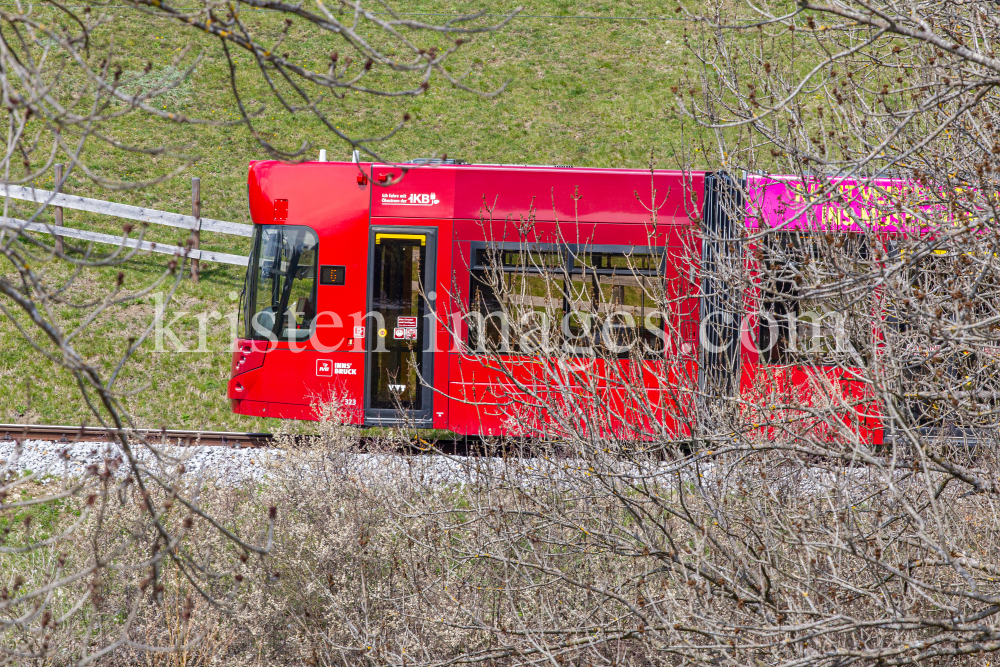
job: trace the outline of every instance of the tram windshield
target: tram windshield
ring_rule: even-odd
[[[318,237],[310,227],[287,225],[261,225],[257,229],[251,261],[251,270],[247,311],[250,316],[246,328],[251,338],[275,340],[300,341],[309,339],[316,312],[316,282],[318,251]]]

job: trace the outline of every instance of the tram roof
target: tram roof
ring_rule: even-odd
[[[651,208],[655,207],[658,224],[685,224],[700,218],[705,172],[532,165],[521,165],[310,162],[291,164],[274,161],[251,162],[248,176],[252,218],[260,225],[274,220],[268,213],[276,199],[288,200],[288,221],[314,217],[308,211],[325,207],[331,196],[356,205],[367,196],[367,208],[371,218],[390,217],[449,219],[534,219],[538,221],[651,224]]]

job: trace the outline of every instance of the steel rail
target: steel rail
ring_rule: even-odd
[[[226,446],[235,448],[248,447],[265,447],[274,445],[274,436],[268,433],[181,430],[175,429],[128,429],[127,433],[138,436],[152,444],[192,446],[200,445],[213,446]],[[8,441],[14,439],[37,439],[69,444],[76,442],[117,442],[116,430],[100,427],[59,425],[0,424],[0,441]]]
[[[218,446],[236,448],[257,448],[278,446],[276,437],[272,433],[255,432],[202,431],[173,429],[126,429],[129,436],[138,436],[153,445],[194,446]],[[69,444],[80,442],[117,442],[115,430],[101,427],[59,425],[0,424],[0,443],[16,439],[46,441]],[[435,439],[430,441],[418,436],[411,437],[408,444],[399,444],[399,452],[411,454],[443,453],[464,456],[502,455],[505,447],[476,436],[456,436]],[[938,428],[920,427],[916,429],[918,437],[939,439],[943,444],[974,449],[990,440],[984,429]],[[905,436],[890,429],[884,434],[884,444],[889,445],[898,442],[906,442]],[[297,444],[308,445],[310,440],[319,436],[308,434],[289,434],[287,438]],[[362,435],[359,440],[363,449],[379,440],[377,436]],[[548,449],[549,446],[541,445],[539,451]],[[522,440],[521,445],[533,444]]]
[[[236,448],[278,447],[276,437],[269,433],[181,430],[176,429],[127,429],[126,433],[134,437],[139,436],[152,445],[183,446],[218,446]],[[0,444],[16,439],[27,440],[42,440],[60,444],[72,444],[78,442],[117,442],[116,430],[100,427],[57,425],[0,424]],[[402,453],[414,454],[443,453],[466,456],[478,456],[487,453],[496,453],[476,436],[457,436],[449,438],[437,438],[432,442],[416,436],[399,448]],[[293,434],[286,437],[296,444],[308,445],[310,440],[319,436],[306,434],[299,435]],[[361,435],[360,440],[363,449],[377,441],[377,437]]]

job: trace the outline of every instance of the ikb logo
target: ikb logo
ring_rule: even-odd
[[[435,193],[424,194],[412,193],[409,197],[408,203],[415,205],[430,205],[439,203]]]
[[[402,193],[395,193],[383,192],[381,200],[382,205],[402,205],[429,206],[439,204],[440,200],[436,198],[436,193],[412,193],[408,194]]]

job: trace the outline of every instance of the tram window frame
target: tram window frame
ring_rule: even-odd
[[[249,277],[246,298],[246,315],[244,335],[253,340],[299,342],[309,340],[312,336],[318,306],[319,252],[320,239],[315,229],[306,225],[256,225],[248,268]],[[288,260],[289,266],[281,270],[279,262],[277,274],[272,270],[268,277],[271,282],[271,305],[258,310],[259,286],[264,269],[263,244],[265,233],[274,231],[283,234],[290,231],[301,232],[302,238],[297,241]],[[273,314],[275,305],[279,307],[285,302],[284,312],[288,313],[290,308],[295,307],[295,328],[287,327],[288,317],[274,318]],[[293,307],[291,298],[296,283],[301,280],[311,280],[311,285],[307,295],[298,297]],[[312,252],[311,265],[303,266],[299,260],[303,251]],[[296,273],[289,284],[285,280],[294,258]],[[265,320],[260,318],[261,314],[271,310],[271,327],[267,328]],[[274,283],[275,275],[281,276],[280,295],[276,297],[275,293],[280,287]],[[274,257],[270,268],[275,267],[274,260],[281,262],[280,258]],[[313,245],[304,248],[306,241],[311,241]],[[297,248],[299,256],[294,256]]]
[[[666,289],[666,248],[655,246],[558,244],[531,244],[472,242],[470,246],[470,265],[469,314],[466,346],[471,353],[484,354],[487,350],[486,342],[478,337],[476,313],[485,320],[492,349],[499,349],[502,354],[568,353],[572,356],[614,356],[628,358],[635,343],[643,344],[644,357],[661,357],[665,350],[666,318],[646,292],[656,285],[643,285],[639,279],[654,278],[662,281],[661,289]],[[511,331],[505,345],[501,325],[494,324],[495,314],[503,309],[487,274],[492,268],[491,256],[500,258],[503,275],[522,275],[521,284],[516,286],[525,298],[525,303],[508,304],[507,311],[526,311],[517,318],[523,322],[528,308],[539,313],[539,325],[526,330],[536,332],[534,336],[524,336],[524,328],[515,342]],[[631,325],[626,321],[618,325],[603,320],[595,326],[593,320],[614,307],[611,300],[617,297],[623,301],[628,287],[638,288],[640,302],[637,306],[619,302],[620,310],[638,308],[638,320],[630,311]],[[569,296],[575,293],[585,296],[589,287],[591,310],[571,309]],[[658,335],[646,329],[646,319],[658,314]],[[587,257],[596,257],[605,265],[587,267]],[[636,267],[636,258],[648,258],[655,260],[642,262],[645,268]],[[612,258],[623,258],[625,266],[612,266]],[[553,289],[550,276],[554,276],[562,284]],[[567,319],[567,313],[582,316],[579,320]],[[604,298],[604,285],[609,287],[610,299]],[[573,305],[585,304],[585,299],[573,299]],[[539,286],[529,284],[537,278],[543,278]],[[597,301],[591,298],[599,292],[603,300]],[[606,330],[614,337],[609,343],[605,335]],[[543,293],[533,294],[540,286],[544,286]],[[629,279],[637,281],[637,285],[626,285]],[[585,284],[588,279],[601,289]]]
[[[857,243],[856,253],[860,261],[866,261],[870,255],[867,236],[860,233],[811,231],[775,231],[763,240],[769,244],[764,250],[758,241],[756,257],[762,267],[768,260],[767,253],[774,253],[779,256],[771,260],[773,271],[776,267],[785,275],[770,279],[770,285],[763,284],[766,277],[758,284],[761,305],[757,323],[757,341],[758,363],[769,366],[805,365],[823,367],[837,366],[836,352],[831,352],[831,346],[835,347],[838,333],[835,325],[833,329],[823,323],[825,319],[836,314],[816,305],[814,300],[805,298],[794,279],[804,271],[797,269],[821,258],[819,244],[833,235],[837,244],[843,238],[845,243]],[[779,253],[780,245],[789,251],[798,250],[810,253],[808,261],[793,262]],[[790,344],[792,336],[789,328],[790,314],[796,321],[795,340],[798,349],[805,340],[811,340],[809,350],[791,349]],[[771,344],[772,327],[777,340]],[[770,320],[762,315],[766,313],[772,316]],[[818,316],[819,322],[814,322],[813,315]],[[809,328],[814,335],[809,338]]]

